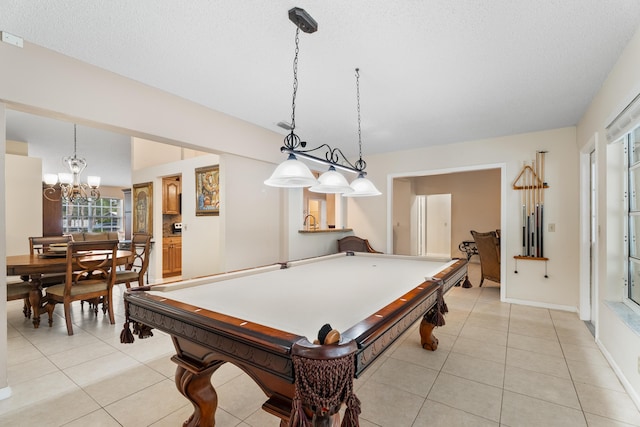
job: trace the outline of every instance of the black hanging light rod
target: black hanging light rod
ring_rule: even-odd
[[[349,172],[366,175],[366,172],[362,169],[357,168],[362,164],[355,165],[350,162],[339,148],[332,148],[327,144],[323,144],[315,148],[307,150],[299,150],[285,146],[281,147],[281,152],[295,155],[321,164],[334,166],[336,169],[340,169]],[[318,157],[308,153],[325,149],[324,150],[324,158]],[[307,142],[300,142],[300,146],[304,147]]]

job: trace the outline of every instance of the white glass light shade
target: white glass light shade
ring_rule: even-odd
[[[320,183],[309,188],[309,191],[320,193],[327,193],[331,194],[340,193],[349,193],[353,191],[345,177],[341,174],[337,172],[333,166],[330,166],[329,170],[321,175],[318,180]]]
[[[73,175],[69,173],[59,173],[58,176],[59,180],[61,184],[65,184],[69,185],[73,184]]]
[[[44,174],[44,175],[43,179],[45,184],[49,186],[53,186],[57,184],[58,180],[58,176],[55,174]]]
[[[361,197],[376,196],[382,194],[375,186],[375,185],[362,174],[359,174],[358,178],[354,180],[351,184],[351,188],[353,189],[353,192],[345,194],[344,197]]]
[[[98,176],[88,176],[87,179],[87,183],[90,187],[94,188],[98,188],[100,184],[101,178]]]
[[[283,162],[278,166],[269,179],[265,180],[264,183],[269,186],[278,187],[293,188],[306,187],[317,184],[318,180],[313,175],[306,165],[296,159],[295,155],[290,154],[288,159]]]

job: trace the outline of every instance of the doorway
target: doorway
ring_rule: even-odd
[[[469,230],[486,231],[502,229],[504,180],[502,168],[493,168],[456,171],[442,171],[392,178],[391,209],[391,237],[392,247],[389,252],[404,255],[418,255],[420,246],[421,253],[444,254],[449,257],[466,257],[466,253],[460,251],[459,246],[462,241],[473,240]],[[428,237],[418,244],[418,239],[429,235],[433,236],[435,247],[429,247]],[[417,217],[426,215],[423,229],[418,230]],[[426,218],[432,219],[436,231],[428,232],[429,222]],[[434,203],[427,203],[428,196],[433,196]],[[436,212],[429,215],[429,206]],[[418,214],[418,209],[422,209],[424,214]],[[437,211],[446,207],[444,213]],[[419,201],[424,195],[424,202]]]

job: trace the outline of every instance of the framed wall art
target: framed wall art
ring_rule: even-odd
[[[196,190],[196,216],[213,215],[219,215],[220,208],[219,187],[219,165],[195,168]]]
[[[152,208],[153,192],[153,182],[148,182],[146,183],[134,184],[132,193],[133,215],[133,233],[144,233],[153,235],[153,212]]]

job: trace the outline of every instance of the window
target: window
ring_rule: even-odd
[[[640,314],[640,93],[620,112],[606,128],[606,136],[611,148],[620,147],[610,152],[615,154],[607,158],[607,169],[613,171],[608,177],[612,184],[621,186],[623,197],[618,199],[622,202],[619,206],[622,211],[619,216],[613,215],[611,222],[607,221],[607,230],[614,230],[612,237],[615,242],[615,235],[623,237],[619,247],[614,244],[611,249],[615,260],[622,256],[622,265],[625,289],[622,298],[623,302],[635,312]],[[617,198],[612,193],[612,197],[607,197],[607,208],[616,213]],[[625,253],[615,254],[618,248]],[[616,220],[616,216],[622,221],[618,224]]]
[[[628,272],[627,297],[636,304],[640,305],[640,125],[630,132],[623,136],[626,147],[625,151],[627,154],[626,159],[627,173],[627,191],[625,191],[627,212],[627,228],[626,232],[627,242],[627,262]]]
[[[63,214],[62,221],[64,233],[72,233],[84,231],[92,232],[121,231],[123,222],[123,202],[121,199],[109,198],[101,198],[96,201],[78,201],[71,203],[64,200],[62,206]]]

